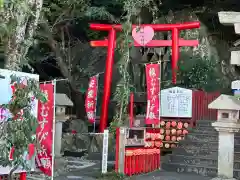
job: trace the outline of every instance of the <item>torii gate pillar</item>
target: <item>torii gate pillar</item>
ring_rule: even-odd
[[[92,41],[90,43],[92,47],[108,47],[107,53],[107,57],[105,69],[104,84],[104,89],[102,103],[100,122],[100,132],[103,132],[106,127],[107,123],[108,115],[108,107],[110,99],[111,90],[112,76],[114,52],[116,44],[116,31],[122,31],[122,25],[98,24],[90,24],[90,28],[93,30],[104,31],[108,31],[108,40]],[[198,40],[184,40],[179,38],[180,31],[188,29],[199,28],[200,26],[200,22],[189,22],[191,23],[175,24],[148,24],[140,25],[141,27],[148,26],[152,27],[154,31],[172,31],[172,40],[152,40],[144,46],[147,47],[157,47],[172,46],[172,82],[176,85],[176,77],[177,65],[179,57],[179,47],[184,46],[196,46],[199,44]],[[134,41],[134,44],[129,44],[136,46],[143,46]],[[134,29],[138,25],[133,25],[132,28]]]

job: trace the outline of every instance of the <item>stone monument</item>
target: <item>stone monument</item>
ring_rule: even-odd
[[[70,100],[66,94],[62,94],[56,93],[55,108],[55,114],[56,112],[55,119],[56,119],[55,124],[55,141],[54,145],[55,147],[54,149],[55,157],[59,157],[61,156],[61,152],[62,134],[62,123],[66,121],[68,118],[66,115],[66,108],[70,106],[71,107],[73,106],[73,102]]]
[[[218,13],[220,23],[227,26],[234,26],[234,29],[236,34],[240,34],[240,12],[225,12],[223,11]],[[240,64],[240,50],[234,50],[232,51],[231,52],[231,57],[230,61],[232,65],[236,65],[239,66]],[[237,46],[240,44],[238,43],[234,45]]]
[[[234,154],[234,133],[239,131],[240,127],[239,113],[240,109],[240,100],[236,97],[222,94],[215,100],[208,105],[209,110],[210,109],[217,109],[217,121],[211,124],[219,133],[218,156],[218,177],[213,179],[216,180],[234,180],[233,176]]]

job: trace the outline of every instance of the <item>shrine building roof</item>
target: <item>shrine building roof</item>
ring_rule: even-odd
[[[55,99],[55,105],[58,106],[73,106],[73,103],[66,94],[60,93],[56,93],[56,98],[55,96],[56,101]]]
[[[228,110],[240,110],[240,100],[237,98],[239,97],[233,96],[223,94],[221,95],[207,106],[209,107],[207,108],[211,109]]]

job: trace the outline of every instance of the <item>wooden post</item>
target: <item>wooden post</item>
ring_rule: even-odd
[[[126,143],[125,145],[126,141],[125,143],[126,135],[126,128],[124,127],[120,127],[119,130],[119,142],[116,143],[120,143],[118,145],[118,155],[115,157],[118,158],[118,173],[123,174],[124,174],[125,157],[125,147]]]

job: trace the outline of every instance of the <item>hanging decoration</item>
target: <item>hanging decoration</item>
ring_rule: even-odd
[[[147,113],[145,123],[148,124],[159,124],[160,120],[160,110],[159,112],[160,106],[160,95],[159,97],[160,89],[160,81],[159,83],[160,69],[159,64],[146,64],[146,74],[147,92]]]
[[[52,132],[53,130],[54,110],[54,86],[51,82],[47,84],[40,84],[40,89],[45,93],[48,98],[47,102],[43,103],[39,100],[38,107],[39,108],[38,115],[38,125],[36,133],[37,137],[37,139],[41,147],[38,151],[37,153],[36,160],[38,168],[45,174],[49,176],[53,175],[52,174],[52,162],[53,164],[52,155],[53,151],[52,153],[53,140],[53,136]]]
[[[142,46],[145,46],[147,44],[153,39],[154,35],[154,31],[152,27],[150,26],[143,26],[141,27],[135,27],[132,31],[132,35],[135,41]]]
[[[87,116],[88,119],[90,123],[94,124],[96,119],[96,109],[97,101],[98,85],[98,80],[99,74],[96,75],[91,77],[89,81],[89,84],[88,89],[86,95],[87,95],[85,101],[85,108]]]
[[[15,148],[14,147],[14,146],[10,148],[9,155],[9,161],[13,161],[15,159],[13,157]]]

